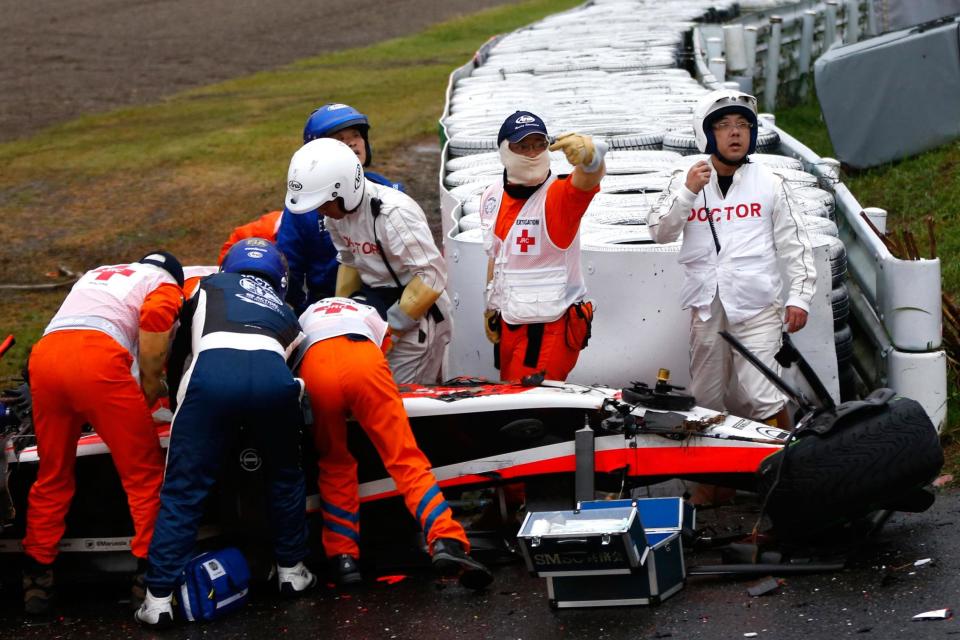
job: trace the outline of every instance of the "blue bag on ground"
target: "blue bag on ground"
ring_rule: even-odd
[[[231,547],[200,554],[188,563],[181,578],[179,602],[185,618],[190,621],[206,621],[219,618],[242,607],[247,602],[250,573],[246,560],[238,549]]]

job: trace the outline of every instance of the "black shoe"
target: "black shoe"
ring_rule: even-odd
[[[342,586],[349,586],[356,585],[362,582],[362,576],[358,564],[358,560],[349,554],[339,554],[328,559],[332,576],[337,585]]]
[[[29,558],[23,573],[22,583],[24,596],[24,610],[27,615],[33,617],[43,617],[52,614],[54,594],[54,577],[52,565],[43,565]]]
[[[470,557],[464,550],[462,543],[458,540],[446,538],[441,538],[434,541],[432,548],[432,563],[436,571],[446,577],[458,576],[461,586],[471,589],[478,590],[484,589],[492,583],[493,575],[483,564]]]

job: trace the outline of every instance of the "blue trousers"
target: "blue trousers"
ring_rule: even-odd
[[[293,566],[307,556],[304,476],[301,468],[299,387],[280,355],[267,351],[246,351],[231,349],[212,349],[198,354],[182,403],[177,409],[172,425],[165,477],[160,497],[161,505],[149,551],[150,568],[146,576],[147,584],[155,594],[163,594],[174,587],[186,564],[192,556],[205,501],[217,477],[226,447],[233,442],[240,427],[253,430],[270,486],[268,493],[270,522],[273,529],[276,561],[283,566]]]

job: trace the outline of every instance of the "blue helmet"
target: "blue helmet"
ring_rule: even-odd
[[[281,297],[285,297],[288,281],[288,267],[286,259],[281,251],[270,241],[260,238],[248,238],[235,243],[224,257],[219,270],[230,273],[243,273],[259,275],[269,282]]]
[[[372,150],[368,136],[370,126],[367,116],[348,105],[337,103],[328,103],[313,111],[306,123],[303,132],[303,140],[304,144],[316,139],[328,137],[341,130],[352,127],[358,129],[364,139],[366,154],[366,158],[363,167],[369,166],[372,160]]]

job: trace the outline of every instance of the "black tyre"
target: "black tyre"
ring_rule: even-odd
[[[664,136],[663,132],[653,132],[642,134],[630,134],[610,136],[607,140],[611,150],[660,150],[661,148]]]
[[[849,422],[836,425],[826,436],[812,433],[802,436],[785,451],[778,452],[762,462],[759,469],[758,492],[765,497],[773,488],[767,507],[778,537],[790,540],[806,539],[877,510],[891,509],[909,502],[916,490],[933,480],[943,465],[943,454],[936,430],[920,404],[908,398],[895,398],[888,405],[867,413],[851,416]],[[773,487],[777,469],[786,458],[779,482]]]
[[[853,354],[853,338],[851,329],[847,324],[834,331],[835,345],[835,350],[838,364],[838,368],[842,369],[847,366],[852,362]]]
[[[847,324],[849,313],[849,297],[847,289],[845,285],[841,285],[831,290],[831,303],[834,321],[834,328],[835,332],[844,328]],[[850,339],[852,350],[852,333]]]
[[[841,240],[837,237],[822,234],[815,231],[810,231],[811,240],[816,247],[822,244],[827,244],[830,262],[831,272],[831,283],[832,289],[842,285],[847,275],[847,257],[845,246]]]

